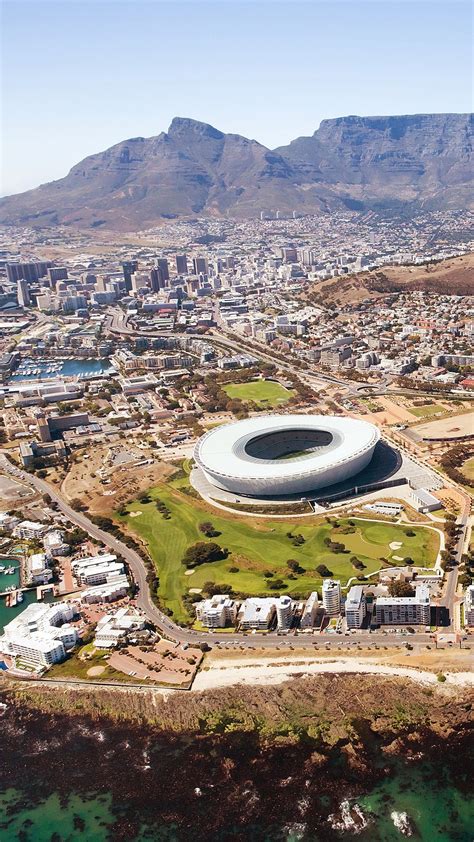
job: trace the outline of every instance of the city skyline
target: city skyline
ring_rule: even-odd
[[[273,148],[300,135],[311,135],[323,119],[355,114],[363,116],[420,113],[465,112],[471,109],[471,21],[469,3],[403,2],[308,3],[262,2],[167,3],[149,2],[30,3],[21,1],[4,3],[3,80],[2,195],[19,192],[64,175],[78,160],[129,137],[159,135],[177,114],[211,123],[221,130],[241,134]]]

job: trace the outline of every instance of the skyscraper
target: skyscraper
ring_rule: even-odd
[[[160,258],[156,260],[156,267],[161,271],[162,277],[164,281],[168,281],[170,276],[169,275],[169,271],[168,260],[165,258]]]
[[[202,274],[208,275],[208,262],[206,258],[199,257],[197,258],[193,258],[193,273],[197,275]]]
[[[28,286],[28,282],[22,278],[17,281],[17,294],[18,302],[19,306],[24,307],[30,306],[31,302]]]
[[[185,254],[180,255],[176,255],[176,267],[178,275],[187,274],[188,270],[187,258]]]
[[[150,285],[153,292],[158,292],[165,287],[165,283],[163,277],[162,272],[160,268],[153,268],[150,272]]]
[[[128,293],[132,288],[132,276],[138,269],[138,261],[134,260],[135,261],[127,261],[122,263],[122,267],[123,275],[125,282],[125,287]]]

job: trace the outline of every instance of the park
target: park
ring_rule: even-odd
[[[212,583],[241,596],[285,593],[295,598],[306,598],[312,590],[320,590],[323,577],[330,575],[345,584],[353,577],[366,576],[382,568],[400,565],[406,559],[415,566],[432,567],[439,551],[439,537],[436,531],[421,526],[334,516],[280,519],[251,518],[213,509],[190,492],[187,477],[179,476],[160,484],[116,513],[116,521],[131,534],[143,540],[155,565],[159,579],[158,597],[178,622],[187,622],[191,618],[184,598],[191,593],[200,593],[205,585]],[[217,543],[226,553],[220,559],[187,569],[183,561],[186,550],[199,542],[207,540]],[[213,537],[203,534],[202,525],[212,524]]]

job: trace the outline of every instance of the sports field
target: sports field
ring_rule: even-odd
[[[430,417],[435,415],[446,411],[445,407],[439,404],[428,404],[421,406],[413,406],[409,407],[409,412],[417,417],[421,418]]]
[[[340,532],[348,523],[341,519],[338,527],[316,518],[282,521],[248,518],[217,512],[202,502],[179,491],[182,481],[174,484],[163,484],[151,490],[149,503],[134,502],[128,506],[128,514],[116,517],[147,542],[160,579],[159,595],[178,621],[188,618],[181,597],[191,589],[200,589],[205,582],[211,581],[232,588],[234,592],[251,595],[276,593],[268,587],[273,578],[282,580],[285,586],[280,592],[304,596],[321,587],[322,580],[315,568],[323,563],[343,583],[360,572],[354,568],[350,560],[354,554],[365,566],[364,575],[383,567],[382,557],[397,565],[397,558],[411,557],[416,565],[432,566],[437,556],[439,541],[437,533],[420,527],[411,527],[416,535],[410,537],[405,534],[406,527],[379,522],[354,520],[354,531],[346,535]],[[212,539],[230,551],[226,559],[198,566],[189,576],[181,560],[187,547],[205,538],[198,528],[203,521],[210,521],[220,534]],[[324,538],[343,543],[347,552],[337,554],[325,545]],[[171,514],[166,520],[155,506],[158,499],[163,502]],[[292,574],[287,565],[289,558],[299,562],[301,570]],[[303,536],[305,542],[295,547],[288,532]],[[397,541],[402,545],[393,551],[389,545]],[[269,573],[273,576],[267,579],[263,573]],[[237,572],[230,572],[230,568],[238,568]]]
[[[286,403],[295,394],[294,390],[287,389],[277,382],[266,380],[259,380],[243,383],[229,384],[222,387],[230,398],[237,398],[244,402],[248,402],[252,401],[261,407],[273,408]]]

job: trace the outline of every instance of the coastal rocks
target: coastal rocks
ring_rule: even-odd
[[[348,800],[344,800],[341,804],[338,813],[328,815],[328,821],[332,829],[345,832],[359,833],[367,827],[369,823],[361,808],[357,803],[351,804]]]
[[[412,821],[409,817],[406,812],[402,812],[392,811],[390,815],[392,821],[394,825],[401,834],[407,837],[411,837],[415,832],[415,827]]]

